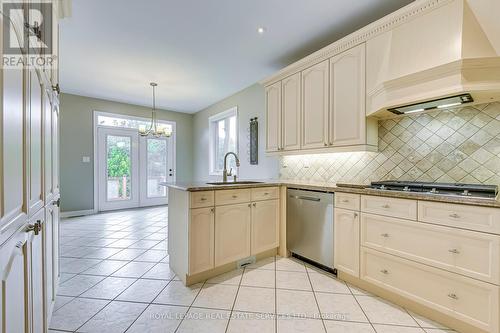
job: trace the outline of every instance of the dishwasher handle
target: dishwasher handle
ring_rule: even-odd
[[[302,196],[298,196],[290,195],[290,198],[302,200],[313,201],[318,202],[322,200],[320,198],[310,197]]]

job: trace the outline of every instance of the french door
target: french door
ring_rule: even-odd
[[[137,129],[98,127],[97,132],[97,152],[99,211],[167,204],[167,189],[160,183],[173,180],[172,156],[173,152],[171,138],[139,137]]]

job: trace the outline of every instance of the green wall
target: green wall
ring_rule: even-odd
[[[60,94],[60,119],[61,137],[60,150],[61,206],[62,211],[73,211],[90,210],[94,208],[93,171],[94,162],[93,149],[93,110],[98,111],[142,117],[151,117],[151,108],[68,94]],[[158,118],[164,120],[175,121],[177,130],[176,143],[176,172],[178,181],[191,180],[193,175],[192,132],[193,115],[162,110],[158,110]],[[82,163],[82,156],[91,156],[91,163]]]

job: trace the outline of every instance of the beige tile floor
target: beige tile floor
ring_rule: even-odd
[[[61,224],[61,267],[62,275],[54,312],[49,326],[52,332],[138,332],[185,333],[222,332],[241,333],[250,332],[265,333],[269,332],[376,333],[447,333],[453,332],[440,325],[367,293],[293,259],[276,257],[265,259],[243,269],[233,271],[189,287],[184,286],[169,268],[166,248],[167,226],[167,207],[115,212],[63,220]]]

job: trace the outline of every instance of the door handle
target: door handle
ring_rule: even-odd
[[[310,197],[302,196],[292,196],[292,195],[289,197],[296,199],[302,200],[313,201],[318,202],[322,200],[319,198]]]

